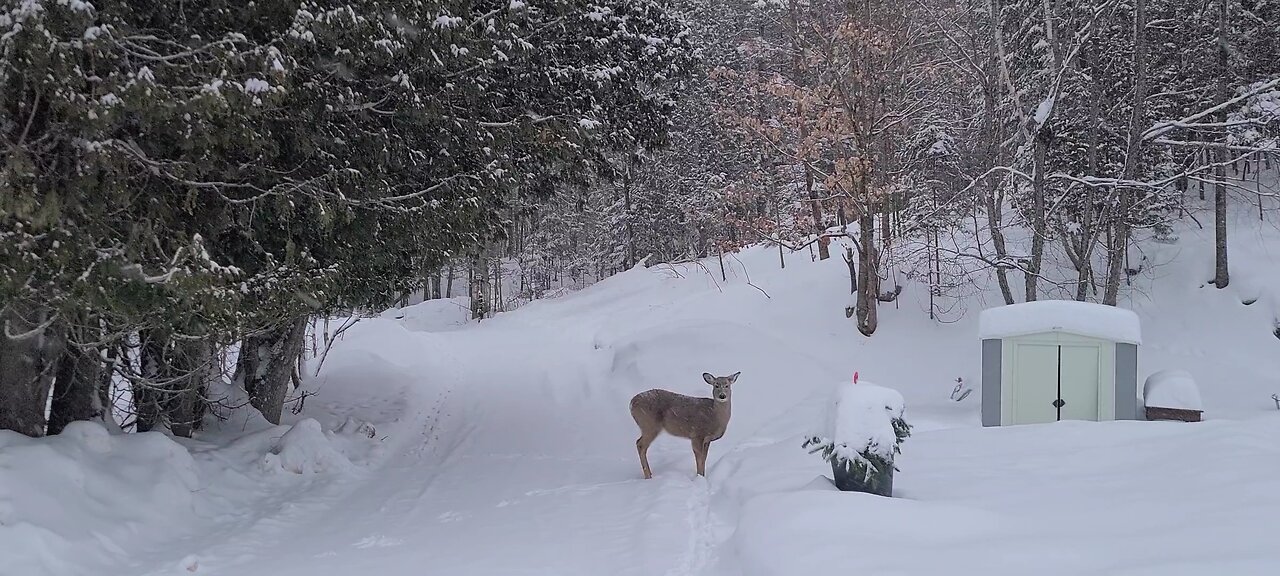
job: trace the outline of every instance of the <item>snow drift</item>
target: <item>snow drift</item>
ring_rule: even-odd
[[[36,440],[0,436],[0,573],[7,576],[121,573],[167,576],[177,573],[294,576],[365,574],[486,574],[771,576],[839,571],[930,575],[949,572],[1020,576],[1030,568],[1049,576],[1231,573],[1270,576],[1277,568],[1272,526],[1280,512],[1274,479],[1280,476],[1280,419],[1269,396],[1280,391],[1274,331],[1280,262],[1267,248],[1280,245],[1280,231],[1262,226],[1250,240],[1232,246],[1233,283],[1223,291],[1203,283],[1212,261],[1212,232],[1181,228],[1182,239],[1144,245],[1145,258],[1122,302],[1142,320],[1139,377],[1177,366],[1199,377],[1206,423],[1082,422],[981,429],[975,397],[957,402],[950,394],[958,378],[979,385],[979,311],[1000,300],[988,278],[974,278],[973,292],[956,296],[942,323],[928,318],[929,289],[910,279],[896,302],[882,304],[877,334],[864,338],[842,312],[849,292],[846,263],[790,254],[782,271],[775,246],[726,255],[725,268],[696,264],[634,269],[562,298],[541,301],[478,323],[461,323],[454,303],[425,304],[361,321],[342,336],[318,375],[308,381],[306,409],[279,428],[236,414],[193,441],[174,442],[159,435],[108,439],[113,462],[129,463],[100,480],[102,434]],[[893,384],[909,408],[912,439],[895,459],[894,499],[836,492],[825,477],[830,465],[800,446],[831,403],[831,382],[846,382],[852,371]],[[738,372],[732,417],[725,436],[711,445],[706,479],[694,477],[689,442],[660,436],[648,453],[655,479],[642,480],[627,400],[654,386],[701,396],[709,391],[699,374]],[[81,494],[76,469],[86,485],[103,486],[115,499]],[[103,502],[137,503],[136,510],[103,510]]]
[[[196,463],[186,449],[161,433],[110,435],[103,426],[82,421],[70,424],[60,435],[35,440],[9,431],[0,431],[0,559],[0,574],[11,576],[75,574],[69,560],[84,566],[103,566],[122,560],[132,542],[188,533],[196,518],[194,498],[200,487]]]

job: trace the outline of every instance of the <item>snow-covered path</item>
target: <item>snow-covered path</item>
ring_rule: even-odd
[[[394,343],[378,338],[376,347],[336,352],[328,378],[349,388],[359,376],[344,367],[387,364],[405,380],[409,410],[390,426],[384,463],[339,486],[332,486],[275,514],[256,520],[251,530],[192,543],[201,574],[417,574],[448,566],[447,574],[671,574],[702,574],[711,558],[712,546],[729,533],[714,529],[707,481],[692,474],[692,456],[685,441],[666,438],[650,451],[658,477],[643,481],[634,450],[635,426],[625,408],[632,390],[603,378],[614,355],[596,348],[583,324],[570,331],[564,324],[468,330],[437,334],[404,331]],[[177,573],[194,562],[189,558],[151,572],[155,574]],[[328,409],[346,415],[359,407],[333,405]],[[344,364],[343,353],[360,359]],[[362,339],[357,329],[350,340]]]
[[[873,339],[861,338],[842,315],[844,263],[833,259],[753,275],[732,267],[729,282],[698,268],[630,271],[558,300],[541,301],[477,325],[453,326],[433,302],[363,321],[347,332],[308,387],[315,394],[290,422],[312,417],[333,431],[350,418],[376,425],[376,440],[343,434],[327,437],[358,465],[300,476],[265,466],[281,427],[246,433],[235,420],[182,448],[158,435],[126,435],[118,442],[155,445],[156,462],[175,469],[167,490],[199,483],[186,497],[157,503],[144,522],[166,522],[131,542],[128,528],[111,527],[120,511],[84,515],[110,536],[30,540],[59,543],[23,566],[60,566],[66,569],[11,572],[0,562],[0,576],[114,573],[144,576],[231,575],[257,576],[452,575],[808,576],[828,573],[833,566],[858,566],[870,573],[1023,575],[1034,562],[1036,574],[1195,574],[1218,571],[1247,576],[1280,573],[1272,527],[1280,506],[1273,479],[1280,476],[1280,416],[1269,403],[1280,368],[1270,333],[1241,330],[1257,320],[1257,306],[1243,306],[1233,294],[1183,285],[1170,298],[1181,317],[1135,306],[1144,316],[1143,374],[1170,367],[1188,368],[1201,381],[1209,422],[1194,424],[1114,422],[979,429],[977,390],[965,402],[949,399],[956,377],[977,384],[973,315],[960,324],[938,325],[905,300],[901,308],[882,307],[883,324]],[[914,434],[905,444],[893,500],[832,492],[827,464],[799,447],[837,385],[854,372],[903,392]],[[728,434],[711,446],[707,478],[696,477],[688,441],[662,436],[649,451],[656,478],[643,481],[634,448],[637,432],[626,407],[631,395],[652,387],[704,395],[701,372],[740,372]],[[759,250],[743,256],[753,272],[770,270],[777,253]],[[45,559],[64,549],[99,551],[73,564]],[[9,532],[0,484],[0,535],[32,533],[21,524]],[[52,467],[34,479],[75,476]],[[117,458],[145,453],[120,447]],[[26,451],[46,446],[20,439]]]

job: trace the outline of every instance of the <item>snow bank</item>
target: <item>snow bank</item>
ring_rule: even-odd
[[[1280,418],[1270,417],[1244,421],[1216,421],[1194,426],[1139,422],[1064,422],[1047,427],[971,428],[926,432],[913,436],[912,449],[897,457],[904,471],[895,477],[895,499],[835,490],[826,479],[814,481],[821,467],[798,456],[780,456],[768,447],[727,455],[727,470],[710,478],[723,495],[750,495],[742,506],[731,543],[736,553],[716,575],[777,576],[837,573],[916,575],[954,574],[1076,576],[1087,574],[1275,574],[1277,563],[1274,539],[1276,514],[1280,511],[1273,480],[1280,474],[1280,448],[1273,440],[1280,431]],[[1185,454],[1205,454],[1195,467],[1186,467]]]
[[[1167,369],[1155,373],[1148,377],[1144,385],[1145,406],[1175,409],[1198,410],[1204,410],[1197,384],[1189,372],[1178,369]]]
[[[350,418],[334,432],[322,432],[319,421],[306,417],[293,426],[272,426],[233,437],[230,428],[192,439],[174,439],[160,432],[112,435],[98,423],[72,422],[61,434],[36,439],[0,430],[0,576],[73,576],[111,572],[138,573],[127,570],[141,550],[162,557],[182,549],[158,545],[222,527],[232,532],[278,511],[301,486],[316,492],[330,480],[339,479],[378,444],[372,424]]]
[[[1003,306],[982,310],[979,320],[979,334],[981,339],[997,339],[1044,332],[1064,332],[1119,342],[1135,344],[1141,344],[1141,323],[1137,314],[1132,311],[1111,306],[1068,300],[1044,300]]]
[[[310,474],[349,470],[354,465],[330,441],[330,437],[323,431],[319,422],[314,419],[306,418],[289,427],[260,462],[263,469],[271,472],[281,471],[297,474]]]
[[[35,439],[0,430],[0,560],[0,573],[18,575],[57,575],[82,573],[80,566],[98,566],[125,558],[124,547],[158,536],[180,534],[189,528],[194,517],[193,496],[199,488],[195,463],[187,450],[161,433],[111,435],[99,424],[75,421],[57,436]]]
[[[902,395],[894,390],[863,381],[856,383],[846,382],[837,387],[831,408],[828,412],[823,428],[814,435],[824,440],[830,440],[835,446],[835,454],[847,460],[855,461],[863,459],[860,454],[865,452],[879,456],[888,461],[892,461],[897,440],[892,424],[893,419],[903,417],[904,401]]]
[[[882,574],[924,573],[895,570],[897,552],[912,549],[929,551],[915,556],[933,558],[934,574],[950,573],[948,553],[977,545],[998,533],[999,517],[988,512],[954,505],[885,498],[853,492],[838,492],[824,478],[799,491],[764,495],[754,499],[745,506],[734,538],[743,573],[750,576],[776,576],[843,573]]]

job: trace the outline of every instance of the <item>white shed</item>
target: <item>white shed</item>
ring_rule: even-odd
[[[1042,423],[1063,420],[1141,420],[1137,374],[1137,348],[1141,341],[1140,321],[1134,312],[1110,306],[1074,301],[1049,300],[1003,306],[983,311],[980,316],[980,337],[982,341],[982,424],[988,426]]]

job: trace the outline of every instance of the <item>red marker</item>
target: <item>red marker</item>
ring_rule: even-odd
[[[857,385],[859,374],[858,376],[858,372],[855,371],[854,375],[853,376],[853,384]]]

